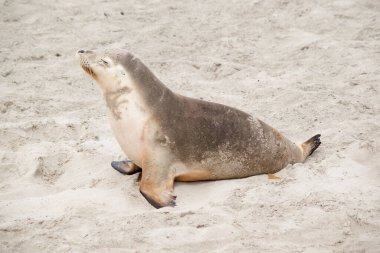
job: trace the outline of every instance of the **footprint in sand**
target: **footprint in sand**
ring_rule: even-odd
[[[38,157],[38,164],[36,169],[34,173],[34,177],[46,183],[52,184],[56,182],[60,176],[64,173],[63,165],[69,162],[70,158],[67,154],[63,153],[59,153],[50,156],[42,157]]]

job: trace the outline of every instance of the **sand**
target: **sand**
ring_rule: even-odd
[[[272,1],[125,1],[58,0],[54,1],[0,0],[0,252],[380,252],[380,2],[371,0]],[[105,104],[97,86],[80,68],[74,56],[77,49],[126,47],[140,57],[165,84],[180,94],[230,105],[261,118],[293,140],[303,141],[320,132],[323,144],[306,163],[287,167],[276,174],[281,179],[270,179],[265,175],[236,180],[176,184],[177,206],[155,210],[138,192],[137,175],[123,176],[110,167],[110,161],[125,158],[111,132]]]

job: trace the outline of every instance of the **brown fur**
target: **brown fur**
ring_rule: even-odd
[[[269,174],[276,173],[287,165],[304,161],[308,155],[318,147],[316,139],[310,140],[302,145],[302,148],[289,140],[272,127],[248,114],[237,109],[224,105],[185,97],[174,93],[170,90],[137,58],[125,51],[121,51],[116,54],[107,53],[116,63],[121,64],[130,77],[138,94],[142,99],[145,109],[150,116],[149,120],[142,127],[143,131],[140,139],[143,149],[141,161],[135,161],[142,169],[142,175],[140,185],[140,191],[153,206],[160,207],[174,204],[174,198],[173,194],[174,180],[181,181],[213,180],[222,179],[241,178],[265,173]],[[124,103],[128,92],[124,92],[125,97],[118,102],[116,97],[112,112],[117,120],[128,120],[120,118],[119,110],[123,110],[119,105]],[[87,64],[85,70],[90,74],[97,75]],[[119,93],[110,93],[113,98],[120,95]]]
[[[263,122],[254,118],[246,113],[228,106],[186,97],[174,93],[168,89],[153,75],[149,69],[136,58],[123,62],[125,69],[131,69],[130,74],[135,82],[138,83],[139,91],[148,105],[156,122],[161,128],[155,140],[158,144],[165,135],[170,140],[174,140],[168,144],[178,160],[189,164],[195,161],[200,161],[218,157],[219,162],[214,162],[213,166],[226,167],[229,162],[239,164],[239,169],[227,171],[219,171],[214,167],[211,178],[206,177],[202,180],[217,179],[240,178],[265,173],[275,173],[288,164],[303,161],[302,152],[298,146],[287,139],[276,130]],[[222,152],[228,155],[225,161],[218,155]]]

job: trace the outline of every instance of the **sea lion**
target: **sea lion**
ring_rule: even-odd
[[[175,93],[168,88],[133,54],[124,50],[79,50],[77,54],[81,66],[100,86],[111,116],[111,125],[117,140],[130,161],[112,162],[112,167],[125,174],[131,174],[141,171],[140,192],[156,208],[175,205],[175,197],[173,193],[174,181],[191,181],[241,178],[261,174],[276,173],[287,165],[302,162],[320,146],[320,134],[316,135],[300,145],[293,143],[276,130],[262,121],[240,110],[224,105],[186,97]]]

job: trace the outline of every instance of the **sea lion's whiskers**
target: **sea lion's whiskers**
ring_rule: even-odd
[[[90,66],[87,60],[85,59],[82,58],[84,57],[80,57],[80,65],[85,71],[86,72],[92,77],[95,78],[95,74],[91,67]]]
[[[82,67],[88,74],[94,78],[95,78],[95,74],[91,67],[87,64],[84,64],[80,66],[82,66]]]
[[[88,65],[87,68],[88,71],[91,76],[94,77],[94,73],[91,67]]]

